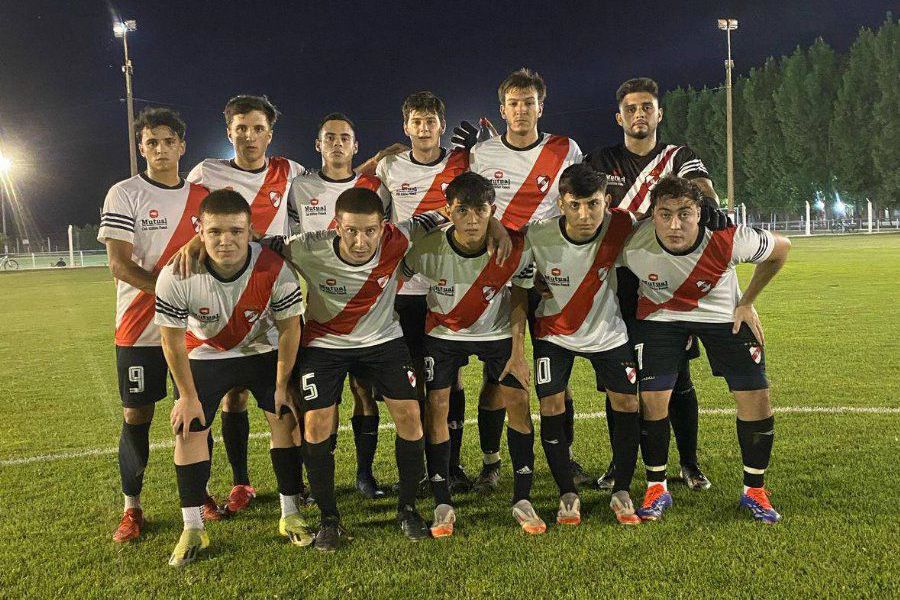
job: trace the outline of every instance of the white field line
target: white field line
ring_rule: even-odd
[[[106,448],[97,448],[53,454],[49,454],[0,460],[0,467],[24,465],[90,457],[114,455],[119,451],[116,446]],[[776,415],[785,414],[828,414],[837,415],[860,414],[900,414],[900,408],[888,407],[824,407],[811,406],[807,407],[780,407],[775,410]],[[723,416],[735,416],[735,408],[719,408],[717,409],[700,409],[700,415]],[[587,420],[605,418],[605,411],[589,413],[576,413],[576,420]],[[170,449],[174,447],[174,441],[168,440],[163,442],[154,443],[150,445],[151,450]],[[269,438],[268,432],[250,434],[251,439]],[[380,425],[379,430],[394,430],[394,423],[388,422]],[[467,419],[466,425],[477,425],[477,419]],[[351,426],[341,425],[338,431],[349,431]],[[533,421],[538,422],[540,417],[534,414]],[[215,441],[220,444],[221,438],[216,436]]]

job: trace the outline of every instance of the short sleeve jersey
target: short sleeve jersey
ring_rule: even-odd
[[[157,281],[156,313],[155,322],[160,326],[188,329],[185,338],[190,359],[207,360],[240,357],[270,352],[278,348],[278,334],[275,321],[301,315],[304,309],[302,294],[299,283],[282,257],[276,253],[252,242],[246,263],[235,275],[227,279],[217,276],[207,263],[207,271],[182,279],[176,276],[170,266],[164,269]]]
[[[660,143],[644,157],[629,151],[623,143],[597,149],[584,159],[595,169],[607,175],[607,193],[612,196],[611,206],[621,208],[635,213],[644,214],[649,210],[650,193],[662,177],[672,174],[689,179],[710,176],[702,161],[689,147]]]
[[[291,223],[292,233],[302,233],[335,228],[335,204],[338,196],[347,189],[356,188],[366,188],[378,193],[382,200],[386,214],[389,209],[390,197],[386,189],[377,177],[356,174],[346,179],[332,179],[326,176],[320,171],[308,171],[293,179],[288,196],[288,213]]]
[[[306,233],[290,237],[284,253],[293,267],[306,283],[308,306],[305,316],[302,343],[304,347],[343,349],[373,346],[401,337],[402,331],[394,309],[394,303],[399,285],[400,265],[412,242],[445,221],[431,212],[398,224],[386,224],[380,245],[371,259],[363,265],[354,265],[344,260],[339,253],[339,239],[334,231]]]
[[[104,243],[108,240],[120,240],[133,245],[132,259],[140,268],[158,275],[171,256],[194,236],[198,227],[199,205],[209,192],[205,187],[183,181],[178,186],[170,187],[155,182],[143,173],[113,185],[108,192],[102,209],[98,240]],[[161,344],[158,328],[153,325],[154,311],[154,295],[140,290],[122,280],[116,280],[116,297],[115,342],[117,346],[157,346]]]
[[[404,277],[410,277],[417,272],[431,284],[427,296],[426,335],[452,340],[478,341],[497,340],[511,337],[510,313],[511,303],[510,282],[527,289],[533,285],[532,257],[526,249],[524,233],[510,231],[513,248],[510,256],[500,268],[486,250],[473,254],[464,253],[453,241],[453,226],[430,233],[416,243],[404,261]]]
[[[220,189],[231,189],[241,194],[251,206],[251,225],[254,231],[263,236],[272,235],[287,236],[290,231],[290,224],[287,212],[287,198],[292,180],[307,170],[294,161],[281,157],[270,157],[265,166],[257,170],[249,171],[239,168],[232,159],[206,159],[193,168],[187,177],[190,182],[198,183],[213,191]]]
[[[469,169],[469,152],[458,149],[450,151],[442,148],[439,158],[431,163],[422,163],[415,160],[411,151],[383,158],[376,167],[376,175],[385,185],[391,197],[392,210],[391,215],[392,222],[398,223],[428,211],[438,210],[446,206],[446,198],[444,192],[448,184],[458,175]],[[402,285],[399,294],[404,295],[426,295],[428,288],[427,283],[419,277],[414,277]]]
[[[576,142],[563,136],[540,133],[539,138],[534,144],[524,148],[516,148],[508,144],[504,135],[491,138],[475,145],[471,150],[470,169],[491,181],[496,193],[496,216],[506,228],[520,230],[530,223],[560,214],[557,206],[559,177],[563,170],[571,165],[582,161],[582,153]]]
[[[671,253],[660,244],[652,221],[647,220],[642,223],[626,245],[622,257],[622,263],[632,271],[639,280],[639,295],[636,318],[657,321],[682,321],[724,323],[733,321],[733,311],[742,297],[734,265],[745,262],[756,263],[765,261],[772,253],[776,241],[770,232],[744,226],[734,226],[715,232],[702,228],[695,246],[682,253]]]
[[[535,337],[576,352],[599,352],[609,350],[627,342],[627,330],[621,314],[617,297],[616,265],[621,251],[635,224],[634,217],[626,211],[613,210],[605,219],[593,238],[580,242],[573,241],[566,234],[565,217],[552,218],[530,225],[525,239],[532,254],[536,271],[541,274],[552,292],[552,297],[542,298],[536,310]]]

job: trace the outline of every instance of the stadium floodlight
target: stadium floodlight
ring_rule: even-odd
[[[5,175],[9,172],[12,164],[11,160],[0,152],[0,174]]]
[[[816,201],[814,205],[816,209],[820,211],[824,211],[825,207],[825,206],[824,202],[820,199]]]
[[[114,23],[113,28],[114,35],[118,38],[124,38],[128,32],[136,31],[136,20],[131,19]]]
[[[727,59],[725,63],[726,71],[726,152],[728,213],[734,213],[734,175],[733,152],[733,126],[732,71],[734,64],[731,58],[731,32],[738,29],[738,19],[720,18],[718,22],[718,28],[726,32],[727,44]]]
[[[113,30],[115,37],[123,39],[124,55],[125,60],[122,70],[125,76],[126,90],[126,99],[128,122],[128,134],[129,146],[130,168],[131,175],[135,176],[137,172],[136,139],[133,126],[134,122],[133,94],[132,87],[133,66],[129,57],[127,39],[127,33],[137,31],[136,20],[132,19],[121,21],[117,21],[113,26]]]
[[[5,195],[4,190],[7,188],[4,181],[0,187],[0,213],[2,213],[2,231],[4,246],[4,250],[5,254],[9,255],[6,220],[6,209]],[[12,166],[12,161],[0,151],[0,176],[6,178]]]

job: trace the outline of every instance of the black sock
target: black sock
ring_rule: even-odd
[[[119,451],[118,456],[122,489],[124,494],[128,496],[139,496],[142,490],[143,478],[149,455],[149,432],[151,423],[131,424],[123,421],[119,444]]]
[[[181,506],[182,508],[203,506],[206,498],[206,488],[210,475],[210,461],[201,461],[201,462],[185,465],[175,465],[176,476]]]
[[[668,417],[655,421],[640,420],[641,433],[640,446],[643,459],[646,469],[646,474],[648,485],[665,481],[666,475],[665,467],[667,463],[670,438],[670,425]]]
[[[541,415],[540,421],[541,425],[541,442],[550,470],[559,489],[560,495],[567,493],[573,493],[577,492],[573,479],[568,449],[565,444],[564,430],[565,414],[551,416]]]
[[[529,499],[533,480],[534,458],[534,432],[524,433],[519,432],[507,426],[507,441],[514,474],[514,485],[513,504],[524,499]]]
[[[630,490],[636,463],[640,439],[640,418],[638,412],[627,412],[611,411],[615,422],[613,441],[613,460],[615,464],[615,483],[612,492],[625,491]]]
[[[330,435],[328,440],[330,447],[332,453],[336,452],[337,447],[338,433],[336,432]]]
[[[208,431],[207,441],[209,458],[210,462],[212,461],[213,455],[214,443],[214,439],[211,428],[206,431]]]
[[[610,398],[607,393],[605,400],[605,414],[608,428],[608,432],[610,444],[611,448],[613,444],[615,423],[614,424],[613,411]]]
[[[756,471],[765,471],[769,465],[774,439],[774,415],[765,419],[754,421],[737,420],[737,431],[744,468],[743,480],[746,487],[764,487],[764,472],[750,473],[748,469]]]
[[[335,473],[335,462],[331,440],[327,439],[318,443],[303,442],[304,458],[309,480],[311,494],[315,499],[320,511],[322,521],[339,521],[339,514],[336,504],[334,485]]]
[[[372,467],[377,447],[378,438],[379,414],[373,415],[359,415],[351,417],[351,423],[356,449],[357,471],[357,479],[362,478],[368,479],[373,477]]]
[[[506,413],[505,407],[495,410],[480,408],[478,410],[478,426],[481,450],[483,454],[494,454],[499,453],[502,434]]]
[[[294,446],[286,448],[270,448],[270,456],[278,486],[279,493],[286,496],[293,496],[301,493],[302,479],[302,463],[300,457],[301,450],[299,446]]]
[[[436,504],[451,504],[451,498],[448,481],[449,473],[449,464],[450,444],[449,440],[444,442],[436,444],[430,443],[426,444],[425,449],[427,467],[427,471],[432,491]]]
[[[233,471],[233,485],[249,485],[248,462],[249,418],[247,412],[222,412],[222,435],[227,455]]]
[[[565,409],[564,410],[564,431],[566,442],[566,450],[569,451],[574,441],[574,429],[575,415],[573,398],[566,393],[564,400]]]
[[[411,441],[395,436],[395,457],[398,470],[400,485],[398,501],[398,509],[410,508],[414,510],[418,485],[425,471],[424,445],[424,438],[420,436],[419,440]]]
[[[450,394],[448,418],[448,424],[450,439],[450,464],[452,468],[460,465],[460,455],[463,433],[465,418],[465,391],[462,389],[451,389]]]
[[[676,381],[669,404],[669,417],[679,453],[679,460],[681,465],[696,465],[698,461],[697,455],[699,410],[697,396],[691,378],[689,365],[686,360]]]

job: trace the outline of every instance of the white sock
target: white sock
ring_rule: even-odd
[[[281,517],[284,518],[290,515],[299,513],[298,504],[299,495],[287,495],[279,494],[281,509]]]
[[[662,481],[658,481],[648,482],[648,488],[651,486],[656,485],[660,485],[663,487],[664,491],[668,491],[667,482],[665,479]]]
[[[569,456],[570,460],[573,460],[574,458],[574,454],[571,444],[568,449],[569,451]]]
[[[197,506],[193,507],[182,508],[182,513],[184,525],[184,529],[204,529],[204,524],[202,518],[201,506]]]
[[[125,510],[132,509],[141,509],[140,496],[131,496],[125,495]]]
[[[494,464],[500,461],[500,455],[499,451],[494,453],[483,453],[483,464],[488,465]]]

